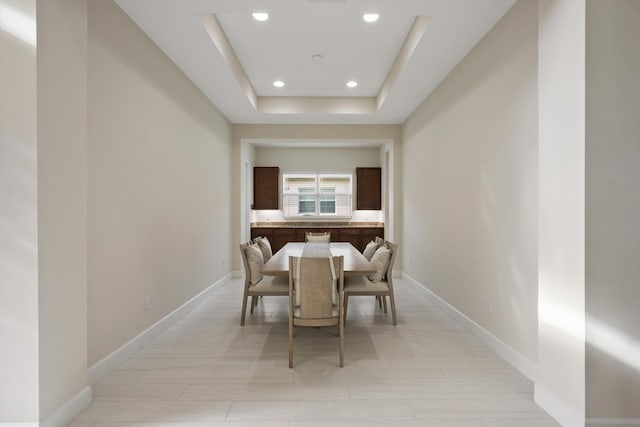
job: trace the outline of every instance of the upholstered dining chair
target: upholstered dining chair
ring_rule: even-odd
[[[371,259],[371,262],[376,269],[375,273],[369,276],[350,276],[345,279],[344,291],[345,319],[346,317],[349,297],[356,296],[373,296],[381,298],[384,308],[384,312],[387,313],[387,305],[386,298],[389,297],[391,308],[393,324],[397,325],[397,320],[395,300],[393,286],[393,268],[397,252],[398,245],[389,241],[385,241],[380,245]]]
[[[305,242],[322,243],[329,243],[330,241],[330,232],[318,233],[310,232],[306,232],[305,235]]]
[[[332,326],[337,326],[339,342],[339,366],[344,367],[344,303],[343,299],[344,277],[343,256],[318,258],[289,257],[289,368],[293,368],[293,330],[295,326],[311,327]]]
[[[245,243],[240,245],[240,249],[245,273],[244,289],[240,324],[244,326],[248,297],[252,296],[250,313],[254,313],[254,308],[257,302],[257,298],[261,296],[289,296],[289,289],[288,278],[285,276],[263,276],[261,272],[264,261],[263,253],[257,244]]]

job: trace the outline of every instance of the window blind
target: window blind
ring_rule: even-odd
[[[301,216],[312,217],[352,217],[352,174],[283,174],[283,208],[285,217],[297,217]]]

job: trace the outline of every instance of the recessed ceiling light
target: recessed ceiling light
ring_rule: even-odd
[[[269,14],[265,12],[255,12],[251,14],[256,21],[262,21],[260,22],[267,21],[269,18]]]
[[[377,13],[365,13],[363,16],[363,20],[370,23],[375,22],[379,19],[379,14]]]
[[[346,83],[347,87],[352,88],[354,88],[358,86],[358,83],[357,82],[352,80],[353,81],[350,81]]]
[[[273,82],[273,84],[274,86],[279,88],[284,87],[285,83],[284,82],[280,80],[277,80]]]

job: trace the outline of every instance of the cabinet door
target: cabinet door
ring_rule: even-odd
[[[253,193],[254,203],[251,209],[258,210],[278,210],[279,190],[279,167],[254,167],[253,172]]]
[[[341,232],[340,234],[341,229],[337,228],[329,228],[325,230],[323,230],[330,233],[330,238],[331,242],[341,242]]]
[[[297,240],[296,235],[296,229],[292,228],[276,228],[273,232],[272,249],[274,253],[283,247],[287,242],[293,242]]]
[[[340,230],[340,242],[346,242],[350,243],[359,250],[361,250],[362,243],[361,238],[361,230],[358,228],[344,228]]]
[[[375,168],[356,168],[356,210],[381,210],[381,168],[377,167]]]

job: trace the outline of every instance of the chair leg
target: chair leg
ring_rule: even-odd
[[[381,299],[383,304],[383,310],[386,315],[387,311],[387,303],[386,296],[382,295],[384,296],[380,296]]]
[[[392,290],[391,291],[389,294],[389,296],[391,308],[393,323],[393,325],[397,325],[397,320],[396,311],[394,294]]]
[[[340,319],[338,327],[339,331],[339,365],[340,367],[344,367],[344,319]],[[341,315],[344,316],[344,313]]]
[[[289,369],[293,368],[293,325],[291,319],[289,321]]]
[[[382,301],[380,296],[376,296],[376,299],[378,303],[380,309],[381,307],[382,309]]]
[[[251,303],[250,313],[253,314],[254,312],[254,307],[255,307],[257,303],[257,299],[256,296],[252,296]]]
[[[240,321],[241,326],[243,326],[245,322],[246,308],[248,297],[248,293],[246,289],[245,289],[243,297],[242,309],[241,314],[241,323]]]
[[[344,296],[344,317],[342,321],[343,325],[347,324],[346,323],[347,312],[348,304],[348,296],[346,293]]]

